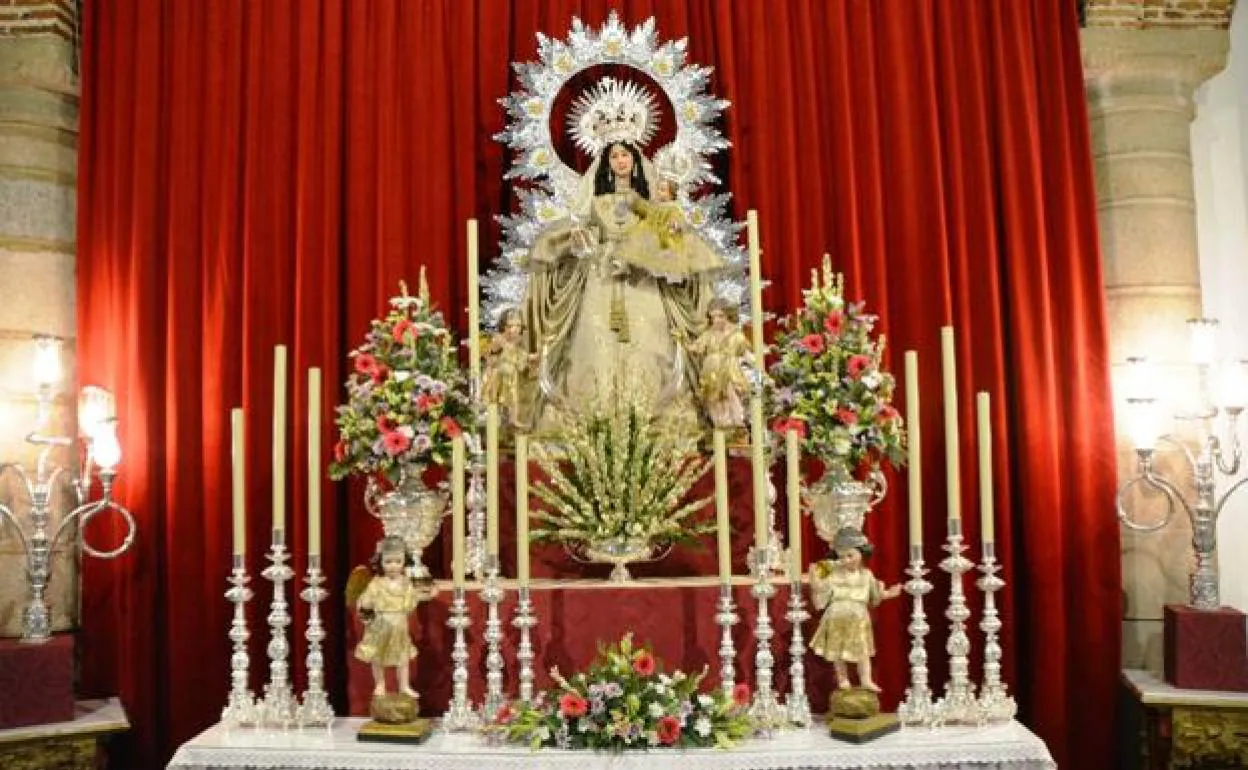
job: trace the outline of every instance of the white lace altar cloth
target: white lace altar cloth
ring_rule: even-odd
[[[732,749],[660,750],[612,754],[517,747],[488,747],[477,735],[437,733],[421,746],[357,742],[356,733],[364,719],[338,719],[331,730],[304,731],[228,730],[218,724],[182,746],[168,766],[169,770],[506,770],[584,770],[590,767],[615,770],[811,770],[861,768],[904,768],[908,770],[1057,770],[1044,743],[1018,722],[981,728],[951,727],[933,731],[922,728],[905,730],[859,746],[838,741],[818,729],[784,731],[772,740],[759,739],[743,742]]]

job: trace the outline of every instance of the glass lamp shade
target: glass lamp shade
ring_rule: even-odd
[[[116,420],[109,420],[99,426],[92,440],[92,455],[96,463],[105,471],[112,471],[121,461],[121,449],[116,430]]]
[[[1136,450],[1153,450],[1161,434],[1161,423],[1156,404],[1152,399],[1129,399],[1127,416],[1129,436]]]
[[[103,425],[115,417],[113,396],[108,390],[95,386],[86,386],[81,391],[78,404],[78,423],[80,435],[92,440],[101,429]]]
[[[1236,411],[1243,410],[1248,404],[1248,361],[1240,360],[1227,360],[1223,366],[1219,377],[1217,398],[1219,406],[1230,411]]]
[[[1145,357],[1128,357],[1122,379],[1123,397],[1129,402],[1155,399],[1157,395],[1154,391],[1153,369]]]
[[[1210,365],[1216,360],[1217,352],[1217,340],[1218,320],[1210,318],[1188,319],[1188,324],[1190,335],[1190,353],[1192,363],[1199,365]]]
[[[44,387],[50,387],[59,383],[63,376],[62,357],[63,340],[57,337],[41,335],[35,338],[35,353],[32,365],[32,375],[37,386]]]

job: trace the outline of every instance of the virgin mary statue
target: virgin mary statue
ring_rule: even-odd
[[[697,427],[697,409],[693,397],[696,374],[684,367],[683,344],[702,331],[714,281],[724,262],[683,219],[679,183],[690,162],[672,147],[662,149],[655,164],[640,151],[653,132],[649,105],[631,89],[608,81],[582,100],[572,119],[578,145],[593,152],[594,160],[582,178],[569,217],[550,224],[537,237],[524,265],[530,276],[523,308],[531,349],[540,353],[544,393],[538,393],[536,424],[539,430],[552,427],[550,407],[583,405],[596,395],[650,393],[652,409],[669,412],[675,423]]]

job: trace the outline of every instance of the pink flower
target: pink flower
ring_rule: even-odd
[[[398,427],[394,423],[388,416],[383,414],[378,416],[376,420],[376,424],[379,431],[384,434],[392,432]]]
[[[866,369],[870,366],[871,360],[868,356],[859,354],[850,357],[847,363],[847,370],[851,378],[858,379]]]
[[[898,411],[891,405],[885,404],[879,411],[879,415],[882,420],[891,421],[898,419],[899,415]]]
[[[588,703],[583,697],[574,692],[567,692],[561,696],[559,703],[560,713],[566,718],[580,717],[586,714],[588,710]]]
[[[395,456],[401,454],[409,448],[411,444],[411,439],[404,434],[397,431],[383,434],[382,439],[383,446],[388,455]]]
[[[346,441],[340,440],[335,444],[334,451],[334,456],[336,461],[341,463],[346,459],[349,453],[349,447]]]
[[[669,715],[661,718],[656,727],[656,731],[658,739],[661,744],[670,746],[674,744],[679,740],[681,733],[681,727],[680,722],[675,716]]]
[[[387,366],[377,363],[371,373],[372,380],[376,384],[381,384],[386,378],[388,374]]]
[[[395,326],[393,332],[393,340],[399,343],[404,343],[409,340],[404,338],[409,335],[412,342],[418,337],[418,333],[414,324],[409,319],[401,319]]]
[[[428,412],[432,407],[434,402],[433,397],[426,394],[420,394],[415,400],[415,405],[418,411],[422,413]]]
[[[825,346],[823,336],[818,334],[808,334],[802,338],[798,345],[811,355],[818,355],[823,352]]]
[[[495,723],[505,725],[510,723],[515,717],[515,712],[510,703],[505,703],[497,710],[495,717]]]
[[[355,356],[354,367],[356,372],[368,375],[373,375],[377,367],[377,362],[374,356],[367,353],[363,353]]]
[[[858,414],[851,409],[843,407],[837,410],[837,417],[843,424],[848,426],[857,424],[858,420]]]
[[[461,435],[463,431],[457,421],[450,417],[444,417],[441,421],[441,426],[444,433],[449,437],[453,439]]]
[[[654,657],[648,652],[643,650],[637,652],[634,656],[632,665],[634,672],[640,676],[647,677],[654,674],[656,667],[656,663]]]
[[[745,706],[749,704],[751,700],[751,693],[749,684],[742,682],[736,684],[732,691],[732,697],[733,701],[736,706]]]
[[[835,311],[828,314],[824,320],[824,328],[829,335],[838,336],[841,332],[843,325],[843,316],[840,311]]]
[[[772,425],[772,429],[776,434],[784,435],[791,430],[797,433],[799,439],[805,440],[807,433],[807,426],[804,420],[796,418],[777,418]]]

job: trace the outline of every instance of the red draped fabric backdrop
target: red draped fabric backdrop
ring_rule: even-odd
[[[1027,723],[1045,739],[1062,767],[1109,767],[1109,734],[1119,653],[1120,586],[1106,336],[1075,3],[1065,0],[911,0],[907,2],[574,0],[263,0],[86,2],[79,206],[79,357],[82,379],[116,390],[125,458],[119,493],[140,519],[140,540],[126,558],[85,565],[83,688],[122,695],[134,723],[118,767],[157,767],[177,745],[217,719],[227,690],[229,605],[222,598],[230,551],[227,410],[239,404],[248,409],[250,571],[257,575],[268,525],[272,345],[291,344],[294,387],[288,510],[304,510],[306,418],[302,372],[320,365],[329,384],[343,381],[345,354],[391,294],[426,264],[433,296],[445,309],[465,306],[464,220],[481,219],[486,260],[498,251],[492,217],[511,206],[503,149],[491,139],[505,118],[496,101],[514,86],[508,62],[535,59],[535,32],[564,36],[574,14],[597,26],[614,7],[631,26],[653,15],[664,38],[688,37],[691,61],[713,66],[712,92],[733,101],[722,127],[734,146],[716,165],[735,197],[735,211],[760,210],[769,311],[793,309],[810,269],[826,251],[847,275],[848,292],[880,313],[894,371],[905,348],[921,352],[926,559],[937,562],[945,524],[938,328],[957,327],[963,490],[975,489],[973,393],[992,392],[999,551],[1005,563],[1006,672]],[[336,587],[376,536],[356,488],[326,484],[325,558]],[[888,504],[871,518],[878,573],[898,578],[905,558],[905,477],[898,477]],[[879,620],[880,660],[890,690],[905,686],[905,609],[895,608]],[[340,704],[344,686],[342,612],[330,601],[330,685]],[[252,660],[263,661],[263,613],[253,614]],[[943,683],[943,629],[938,623],[928,645]],[[971,494],[962,508],[970,541],[978,542],[977,508]],[[306,528],[293,515],[288,537],[301,543]]]

